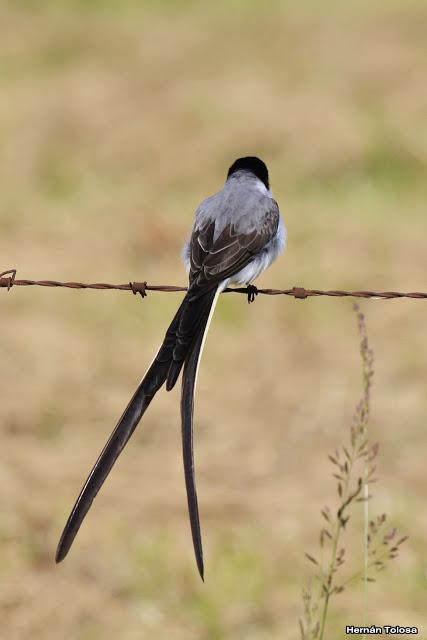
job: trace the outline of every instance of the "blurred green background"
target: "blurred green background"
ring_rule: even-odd
[[[287,221],[289,251],[259,281],[259,286],[427,290],[426,212],[427,110],[426,36],[427,7],[423,0],[262,2],[23,1],[1,2],[0,41],[0,270],[17,267],[18,277],[117,282],[141,280],[159,284],[185,284],[179,255],[199,200],[221,188],[228,166],[240,155],[259,154],[269,165],[273,192]],[[98,498],[66,562],[56,567],[53,558],[58,538],[81,484],[150,360],[182,296],[151,293],[145,301],[126,293],[17,288],[1,292],[0,637],[10,640],[91,639],[297,639],[302,587],[312,570],[303,553],[316,551],[321,507],[336,500],[327,454],[344,440],[362,387],[355,320],[350,300],[261,298],[250,309],[242,295],[221,297],[202,363],[196,406],[196,461],[206,561],[206,584],[197,577],[189,529],[180,450],[179,391],[160,393]],[[376,360],[370,437],[380,442],[379,484],[374,487],[373,511],[387,511],[392,523],[411,536],[393,565],[369,591],[369,619],[372,624],[406,624],[425,625],[427,527],[425,457],[427,417],[427,309],[425,301],[373,301],[362,303]],[[354,587],[335,599],[327,638],[344,638],[344,624],[362,624],[362,590]],[[347,531],[348,572],[361,560],[361,528]]]

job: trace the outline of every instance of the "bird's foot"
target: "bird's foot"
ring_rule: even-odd
[[[250,285],[247,285],[247,299],[249,304],[255,301],[255,298],[258,294],[258,290],[256,286],[252,285],[248,284]]]

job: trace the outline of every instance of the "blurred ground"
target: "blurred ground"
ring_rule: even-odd
[[[0,270],[16,266],[20,277],[184,284],[179,255],[199,200],[221,187],[227,168],[238,155],[259,154],[269,165],[273,190],[289,229],[289,251],[259,282],[261,286],[427,290],[426,213],[427,108],[425,2],[411,0],[339,2],[79,2],[2,2],[0,77]],[[222,297],[205,351],[196,404],[196,461],[206,560],[206,584],[197,578],[188,524],[181,459],[177,392],[159,395],[96,502],[66,562],[55,567],[53,557],[57,541],[81,484],[157,347],[181,295],[150,294],[144,302],[124,292],[84,292],[23,288],[1,293],[0,514],[0,637],[10,640],[90,639],[297,639],[301,588],[311,571],[303,552],[316,550],[322,505],[334,502],[335,490],[326,454],[343,441],[362,387],[355,321],[351,300],[260,298],[250,309],[240,295]],[[379,478],[371,508],[388,516],[410,538],[400,557],[370,590],[370,623],[419,625],[425,635],[426,564],[425,451],[427,416],[427,307],[423,301],[364,301],[370,338],[376,357],[371,437],[381,443]],[[344,638],[344,624],[361,624],[362,594],[353,588],[335,600],[327,638]],[[360,528],[347,532],[346,547],[360,560]]]

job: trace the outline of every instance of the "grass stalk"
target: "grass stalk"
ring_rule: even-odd
[[[406,536],[393,544],[396,534],[396,529],[385,532],[386,515],[382,514],[373,520],[369,520],[370,483],[375,482],[376,460],[379,449],[378,443],[370,445],[368,428],[370,413],[371,389],[374,372],[373,365],[374,360],[373,353],[369,346],[365,318],[358,305],[354,305],[358,323],[362,367],[363,395],[356,408],[349,434],[349,443],[340,447],[328,456],[333,468],[333,476],[337,483],[338,503],[335,511],[326,506],[320,511],[326,524],[322,527],[320,533],[321,561],[312,555],[305,553],[308,560],[317,567],[317,573],[303,591],[304,617],[300,622],[301,640],[324,640],[332,596],[340,593],[352,582],[363,582],[363,626],[368,627],[369,582],[375,581],[371,573],[385,568],[387,561],[397,556],[398,547],[406,540]],[[339,545],[355,504],[363,502],[363,560],[361,569],[346,579],[341,579],[342,567],[345,561],[346,551],[344,546]]]

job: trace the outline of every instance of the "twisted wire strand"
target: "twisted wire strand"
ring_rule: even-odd
[[[99,283],[86,283],[70,281],[44,280],[16,279],[16,269],[10,269],[0,273],[0,288],[10,289],[17,286],[28,286],[55,287],[74,289],[113,290],[130,291],[145,297],[147,291],[155,291],[168,293],[173,292],[185,292],[187,287],[168,285],[153,285],[146,282],[131,282],[123,284]],[[390,299],[404,298],[421,299],[427,299],[427,292],[372,291],[364,290],[349,291],[341,290],[329,290],[309,289],[302,287],[295,286],[288,289],[274,289],[270,288],[258,289],[258,293],[264,295],[285,295],[300,299],[305,299],[309,297],[344,297]],[[224,291],[248,295],[248,289],[245,287],[238,288],[228,288]]]

